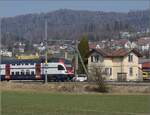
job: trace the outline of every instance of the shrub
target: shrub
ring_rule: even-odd
[[[89,80],[94,82],[94,84],[95,82],[97,86],[96,91],[101,92],[108,92],[108,87],[106,86],[105,79],[105,75],[103,66],[99,66],[97,67],[98,66],[93,66],[91,70],[90,71],[90,76]]]

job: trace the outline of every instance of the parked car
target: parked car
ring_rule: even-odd
[[[87,81],[87,77],[86,74],[79,74],[75,77],[74,78],[73,80],[76,81],[82,82]]]

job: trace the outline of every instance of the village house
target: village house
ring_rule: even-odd
[[[144,51],[145,50],[149,50],[150,48],[150,37],[142,37],[137,40],[138,48],[140,50]]]
[[[132,42],[126,39],[121,39],[119,40],[115,40],[111,42],[111,45],[116,49],[124,48],[128,49],[132,49],[137,47],[137,46],[135,42]]]
[[[125,49],[121,49],[114,51],[110,52],[106,51],[103,49],[93,49],[90,51],[90,55],[88,59],[88,69],[89,73],[91,69],[94,65],[95,66],[104,68],[104,70],[106,74],[106,78],[107,80],[116,81],[133,81],[140,80],[141,78],[139,70],[139,57],[141,57],[141,54],[140,54],[135,50],[134,49],[130,50]]]
[[[8,49],[0,49],[0,56],[12,57],[12,52],[7,50]]]

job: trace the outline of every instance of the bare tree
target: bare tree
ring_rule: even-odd
[[[95,84],[96,82],[96,87],[97,85],[96,90],[99,92],[107,92],[108,90],[108,89],[105,82],[105,77],[106,75],[104,66],[100,65],[98,66],[94,65],[96,66],[92,65],[94,66],[90,67],[90,71],[89,74],[90,72],[89,80],[94,82]]]

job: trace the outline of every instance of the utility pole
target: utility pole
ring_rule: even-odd
[[[88,79],[89,74],[88,76],[88,72],[82,58],[80,53],[78,49],[78,47],[76,50],[78,54],[80,60],[84,70],[87,76]]]
[[[74,50],[75,56],[75,78],[77,76],[78,66],[78,54],[76,50],[78,48],[77,41],[75,41],[75,52]]]
[[[1,16],[0,19],[0,47],[1,45],[1,40],[2,36],[1,27]]]
[[[48,68],[47,59],[47,48],[48,50],[47,45],[47,20],[45,20],[45,49],[46,47],[45,52],[45,83],[47,83],[47,66]]]
[[[87,76],[87,79],[89,75],[85,65],[82,58],[79,50],[78,49],[78,45],[76,40],[75,47],[75,63],[76,61],[75,70],[75,75],[77,75],[78,65],[78,56],[80,60],[84,70]]]
[[[1,16],[0,19],[0,47],[2,46],[1,43],[2,34],[1,29]],[[0,57],[0,64],[1,62],[1,55]],[[1,73],[1,69],[0,67],[0,71]],[[1,75],[0,78],[1,80]],[[2,48],[0,48],[0,49],[1,49]],[[0,108],[0,110],[1,110],[1,109]]]

